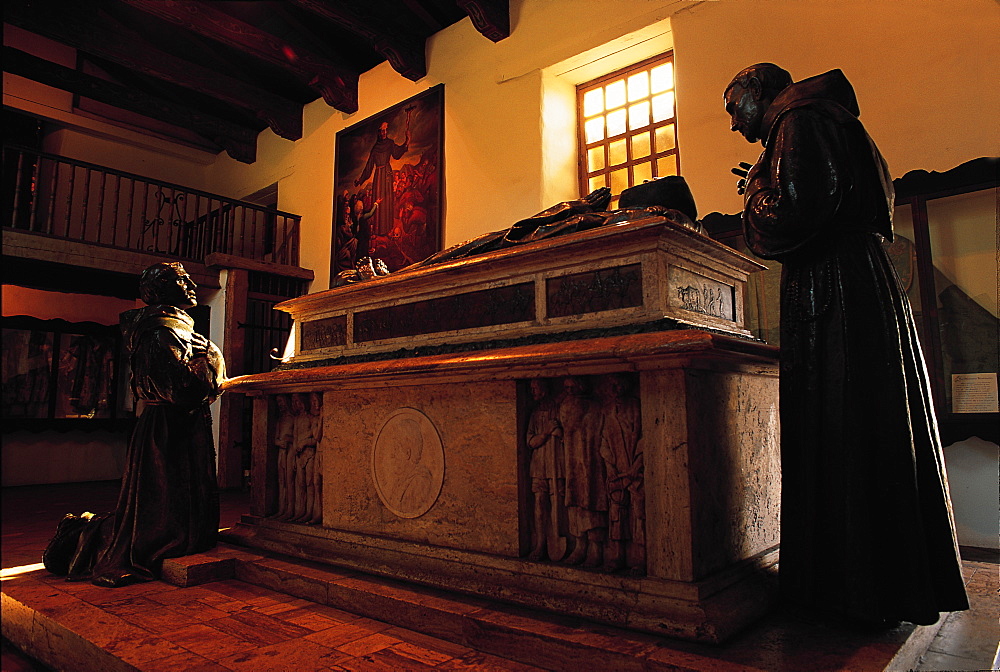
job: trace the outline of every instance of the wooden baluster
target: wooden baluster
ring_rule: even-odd
[[[69,192],[67,196],[66,205],[66,212],[64,237],[70,237],[72,206],[75,189],[75,179],[76,167],[70,164]]]
[[[54,223],[56,211],[56,197],[59,186],[58,178],[61,162],[55,160],[53,168],[48,211],[46,219],[46,233],[50,234],[54,234]]]
[[[136,249],[141,249],[141,226],[140,229],[140,241],[136,241],[134,248],[131,243],[134,225],[133,217],[134,209],[135,187],[135,178],[129,178],[130,182],[129,191],[128,208],[126,216],[126,234],[127,246]]]
[[[116,174],[115,196],[113,209],[112,228],[111,240],[113,245],[117,246],[117,237],[121,188],[122,176]]]
[[[20,199],[20,194],[22,189],[23,167],[25,157],[23,152],[18,152],[17,166],[14,185],[13,201],[9,226],[13,228],[17,228],[17,223]],[[5,147],[4,152],[17,150],[7,150]]]
[[[100,191],[98,203],[97,226],[97,232],[95,240],[98,242],[103,242],[102,237],[104,225],[104,213],[105,197],[108,173],[104,171],[101,171],[101,176]],[[110,243],[114,243],[113,239]]]
[[[45,160],[41,157],[36,155],[36,160],[33,165],[32,182],[32,190],[31,207],[29,219],[29,230],[36,231],[37,223],[38,202],[41,196],[41,192],[40,185],[42,173],[42,165]]]

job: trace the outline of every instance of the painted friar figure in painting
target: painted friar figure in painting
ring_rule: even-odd
[[[743,226],[747,244],[758,256],[782,262],[781,294],[780,393],[782,492],[780,580],[783,596],[790,602],[878,626],[904,621],[933,624],[941,612],[968,609],[958,555],[944,463],[927,376],[908,301],[881,243],[892,238],[893,190],[886,163],[860,121],[854,90],[840,69],[793,83],[789,74],[774,64],[757,64],[740,72],[724,92],[732,127],[752,143],[762,140],[765,150],[741,180],[739,188],[745,195]]]
[[[611,374],[604,376],[572,376],[561,379],[531,379],[529,384],[532,400],[524,441],[530,453],[530,472],[532,499],[531,548],[527,557],[533,560],[546,559],[566,564],[615,570],[627,568],[637,574],[645,571],[645,514],[640,400],[633,393],[634,377],[627,374]]]
[[[90,579],[97,585],[114,587],[158,577],[163,560],[205,551],[215,546],[219,522],[219,503],[209,405],[220,395],[225,372],[222,354],[210,340],[194,331],[194,321],[185,310],[197,305],[196,286],[180,263],[159,263],[145,270],[139,280],[140,296],[148,306],[121,314],[121,325],[130,355],[133,392],[143,407],[128,445],[127,462],[116,511],[100,515],[65,516],[42,558],[48,570],[72,580]]]

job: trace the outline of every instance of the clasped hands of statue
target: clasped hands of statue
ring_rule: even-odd
[[[731,169],[731,172],[741,178],[737,183],[737,190],[739,195],[744,195],[746,190],[748,173],[753,166],[754,165],[746,162],[740,162],[738,167]]]

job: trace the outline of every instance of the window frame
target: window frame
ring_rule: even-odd
[[[591,179],[604,176],[603,184],[616,191],[612,205],[616,204],[621,189],[612,188],[611,173],[625,168],[628,188],[638,183],[635,178],[635,166],[650,164],[650,175],[647,179],[680,174],[680,159],[677,129],[676,78],[672,77],[671,87],[655,94],[650,93],[633,101],[626,100],[625,104],[610,111],[627,110],[636,103],[645,100],[652,102],[653,96],[672,91],[674,96],[671,116],[654,122],[651,112],[649,123],[633,130],[628,122],[624,133],[608,136],[606,127],[602,138],[590,143],[586,141],[584,106],[584,96],[589,92],[621,79],[627,83],[629,77],[640,72],[650,72],[656,67],[669,63],[673,75],[674,67],[673,49],[661,53],[576,86],[577,141],[578,149],[578,182],[581,195],[589,193],[597,186],[591,188]],[[656,129],[673,126],[673,140],[672,147],[657,152]],[[646,133],[649,139],[649,153],[640,158],[632,156],[632,138]],[[604,164],[600,170],[589,171],[588,153],[595,148],[603,148]],[[611,164],[611,144],[625,140],[625,162]],[[673,156],[673,170],[660,175],[658,161]],[[608,108],[602,108],[601,114],[607,116]],[[595,119],[597,115],[591,115],[588,119]]]

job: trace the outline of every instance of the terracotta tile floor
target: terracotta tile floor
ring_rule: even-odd
[[[149,671],[243,672],[271,670],[392,670],[533,670],[538,669],[402,628],[235,580],[220,581],[183,589],[157,582],[110,591],[83,584],[70,584],[39,570],[24,578],[43,592],[57,589],[65,606],[64,619],[125,661]],[[5,488],[3,494],[2,566],[6,568],[37,563],[47,539],[64,512],[113,509],[117,491],[117,482]],[[986,670],[994,668],[998,637],[998,567],[995,556],[968,558],[963,563],[973,610],[950,615],[921,659],[918,670]],[[19,653],[4,640],[1,668],[5,672],[47,669]],[[234,524],[249,503],[246,493],[223,493],[222,526]],[[136,631],[147,638],[134,650],[115,650],[115,641],[135,641]],[[720,660],[719,671],[732,669]]]

